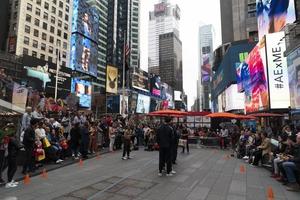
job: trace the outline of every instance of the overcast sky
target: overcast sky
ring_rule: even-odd
[[[201,24],[211,24],[214,26],[216,34],[216,38],[215,46],[221,45],[221,36],[220,13],[219,0],[168,0],[173,4],[178,4],[181,10],[180,31],[180,38],[182,41],[183,47],[182,51],[183,57],[183,79],[184,89],[188,97],[188,104],[189,110],[192,105],[196,97],[197,79],[197,74],[199,69],[198,64],[198,29]],[[141,45],[141,69],[148,71],[148,21],[149,11],[154,9],[154,5],[160,1],[158,0],[140,0],[141,4],[141,19],[140,35]]]

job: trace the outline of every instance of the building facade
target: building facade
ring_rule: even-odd
[[[108,15],[107,40],[107,64],[116,66],[121,70],[123,66],[124,44],[126,42],[130,49],[130,55],[128,61],[129,67],[134,68],[139,68],[140,58],[139,28],[139,24],[140,0],[108,0]]]
[[[179,36],[179,30],[180,10],[177,5],[172,5],[166,0],[161,0],[160,3],[154,5],[154,10],[149,13],[148,39],[148,70],[150,73],[159,74],[159,38],[161,34],[169,33],[174,32]]]
[[[211,78],[212,72],[211,74],[211,69],[213,58],[213,46],[214,30],[212,25],[204,25],[199,28],[199,67],[200,65],[198,76],[198,84],[197,89],[200,91],[197,91],[197,98],[199,102],[198,104],[199,106],[199,110],[210,110],[210,98],[211,88],[210,84]]]
[[[250,39],[256,41],[258,40],[257,20],[256,15],[256,0],[220,0],[221,18],[222,39],[222,43],[225,43],[247,39]]]
[[[9,30],[7,46],[7,52],[18,55],[29,55],[43,60],[47,60],[50,62],[56,62],[57,57],[56,52],[57,48],[61,50],[61,62],[62,66],[69,66],[70,54],[70,43],[72,15],[72,1],[68,0],[63,1],[61,0],[28,0],[16,1],[10,0],[10,13]]]
[[[170,33],[168,33],[159,35],[159,67],[160,65],[159,73],[162,82],[166,82],[169,85],[175,90],[179,91],[183,91],[183,87],[182,66],[182,43],[179,38],[175,31]]]

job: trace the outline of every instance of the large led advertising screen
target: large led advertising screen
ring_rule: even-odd
[[[294,109],[300,109],[300,48],[298,48],[288,55],[287,59],[288,63],[288,68],[289,84],[290,92],[291,104],[291,108]]]
[[[284,26],[289,23],[293,23],[296,19],[296,17],[295,0],[256,0],[256,7],[258,24],[259,38],[260,39],[262,39],[264,35],[281,31]]]
[[[140,69],[136,68],[133,70],[132,77],[132,87],[142,91],[149,92],[150,86],[149,80],[148,73]]]
[[[121,96],[120,94],[120,114],[124,114],[126,115],[128,114],[129,100],[128,96],[124,96],[124,99],[122,94]]]
[[[166,107],[169,108],[174,108],[174,101],[173,96],[174,92],[172,88],[166,83],[162,83],[161,86],[161,98],[164,100],[162,104],[163,104],[162,108],[166,109]]]
[[[201,68],[201,73],[202,79],[201,77],[202,83],[209,82],[210,82],[211,76],[211,69],[210,58],[210,54],[205,54],[202,56],[203,62]]]
[[[156,74],[151,74],[150,77],[150,86],[151,94],[155,96],[160,97],[161,95],[161,80],[160,76],[154,75]]]
[[[266,60],[265,43],[262,39],[254,48],[250,53],[246,61],[241,70],[241,76],[243,88],[245,95],[245,109],[247,113],[256,112],[262,110],[267,110],[269,107],[269,96],[267,71]]]
[[[139,94],[138,93],[137,105],[136,109],[136,113],[140,113],[143,114],[149,113],[150,105],[150,97],[145,95]]]
[[[91,93],[92,87],[90,82],[88,81],[82,80],[77,78],[73,78],[72,81],[72,86],[71,90],[73,94],[74,92],[79,98],[79,106],[85,108],[90,108],[91,106]]]
[[[118,69],[115,67],[108,65],[107,65],[106,82],[106,92],[110,93],[117,94],[118,90]]]
[[[287,60],[284,54],[285,50],[286,52],[285,33],[283,32],[278,32],[276,33],[268,34],[266,37],[267,56],[268,72],[269,87],[270,99],[270,109],[281,109],[285,108],[287,109],[290,105],[290,101],[289,82],[288,77]]]
[[[95,9],[89,5],[86,1],[87,0],[73,0],[73,7],[72,28],[72,33],[79,33],[92,40],[96,42],[98,41],[99,25],[100,19],[99,21],[99,16],[96,9]]]
[[[75,33],[73,33],[71,37],[71,50],[70,61],[70,65],[73,71],[74,70],[79,71],[96,77],[97,75],[97,60],[98,48],[97,44],[92,41],[89,39],[79,34]]]

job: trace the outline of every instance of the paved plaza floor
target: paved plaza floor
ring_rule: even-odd
[[[121,152],[111,153],[105,154],[100,157],[83,161],[82,166],[78,163],[55,170],[48,173],[48,178],[43,178],[40,176],[31,177],[30,184],[25,185],[21,182],[19,187],[10,189],[0,188],[0,199],[16,199],[21,200],[38,199],[45,200],[49,199],[62,200],[172,200],[267,200],[271,197],[275,200],[300,200],[300,193],[288,192],[282,184],[270,178],[270,172],[263,168],[253,167],[236,158],[230,157],[230,152],[226,151],[211,149],[191,149],[191,154],[178,154],[178,163],[174,168],[178,173],[172,177],[158,177],[158,152],[149,152],[141,150],[132,152],[134,158],[129,160],[121,160]]]

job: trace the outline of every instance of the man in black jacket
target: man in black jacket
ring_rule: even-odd
[[[172,176],[171,172],[172,170],[172,161],[171,154],[173,138],[173,130],[170,125],[171,120],[172,119],[168,117],[165,119],[165,123],[160,126],[157,131],[157,142],[159,146],[159,176],[162,176],[162,170],[165,165],[166,163],[167,165],[167,176]]]
[[[28,127],[25,131],[23,140],[23,144],[25,149],[25,162],[23,166],[23,170],[22,173],[25,174],[29,171],[29,172],[33,172],[34,170],[34,159],[33,155],[35,143],[35,130],[37,127],[39,121],[40,120],[32,118],[30,122],[30,127]]]
[[[289,158],[287,158],[285,162],[282,164],[288,180],[288,185],[287,190],[292,191],[300,191],[300,187],[298,183],[297,184],[296,174],[297,169],[299,174],[300,166],[300,135],[298,135],[297,138],[297,142],[294,146],[294,153],[293,157]]]

